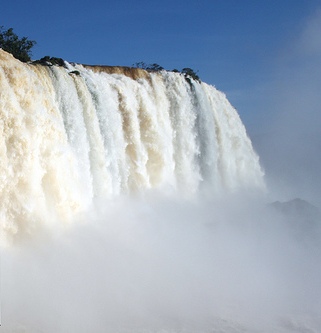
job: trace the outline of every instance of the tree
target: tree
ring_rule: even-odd
[[[188,83],[192,84],[192,80],[194,80],[200,83],[202,81],[201,80],[197,74],[199,72],[194,70],[190,68],[184,68],[180,71],[176,69],[171,70],[171,72],[180,73],[182,74]],[[131,66],[143,69],[149,72],[158,72],[163,70],[167,71],[164,68],[156,63],[151,64],[147,64],[144,62],[137,62]]]
[[[133,68],[139,68],[144,69],[146,70],[148,66],[146,63],[142,62],[137,62],[131,66],[135,67]]]
[[[16,58],[24,62],[30,61],[31,53],[31,49],[37,42],[30,40],[26,37],[19,38],[13,31],[13,28],[10,28],[6,31],[3,26],[0,26],[0,48],[12,54]]]
[[[140,68],[146,70],[150,72],[157,72],[163,70],[164,70],[164,68],[156,63],[151,64],[147,64],[144,62],[136,62],[136,63],[132,65],[132,66],[136,68]]]
[[[181,72],[185,77],[188,81],[191,78],[195,80],[196,81],[201,82],[200,78],[199,77],[197,74],[198,70],[196,73],[193,69],[189,68],[183,68]]]
[[[148,65],[146,69],[146,70],[156,72],[164,70],[164,68],[156,63],[155,63]]]

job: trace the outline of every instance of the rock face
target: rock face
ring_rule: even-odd
[[[145,70],[140,68],[136,68],[123,66],[111,66],[89,65],[83,65],[83,67],[96,73],[115,74],[124,75],[134,80],[143,79],[150,80],[150,76],[148,72]]]
[[[319,209],[305,200],[298,198],[285,202],[281,202],[279,201],[273,202],[270,206],[281,214],[281,215],[294,229],[298,236],[303,237],[307,236],[320,237],[321,235],[321,215]]]
[[[308,202],[302,199],[298,198],[285,202],[283,202],[277,201],[271,204],[272,206],[283,214],[288,216],[297,217],[307,218],[312,219],[316,219],[320,217],[320,213],[317,207],[314,206]]]

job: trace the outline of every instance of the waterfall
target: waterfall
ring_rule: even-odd
[[[67,63],[62,67],[20,62],[0,49],[0,224],[2,329],[3,333],[21,332],[192,333],[235,332],[319,332],[321,327],[320,308],[320,224],[309,220],[300,222],[300,216],[286,217],[266,206],[263,175],[258,158],[239,116],[224,94],[208,84],[185,78],[182,74],[165,71],[151,72],[136,68],[80,65]]]
[[[150,189],[180,193],[185,196],[191,196],[205,190],[215,194],[240,188],[264,188],[262,171],[245,129],[236,111],[230,104],[224,94],[208,84],[192,80],[188,83],[182,74],[165,71],[155,73],[133,68],[90,66],[66,63],[67,68],[22,63],[0,49],[0,130],[1,134],[0,149],[0,211],[2,228],[8,233],[17,233],[19,229],[31,229],[38,221],[54,219],[70,220],[76,213],[86,210],[97,198],[110,198],[118,195],[140,192]]]

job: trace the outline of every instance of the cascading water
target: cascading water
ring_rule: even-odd
[[[68,69],[61,67],[24,64],[0,49],[1,124],[0,168],[1,180],[0,202],[1,220],[4,230],[15,233],[19,228],[28,228],[37,220],[53,218],[69,219],[76,213],[84,210],[97,198],[107,197],[140,191],[150,188],[158,188],[165,191],[177,190],[186,195],[191,195],[206,187],[216,192],[244,187],[263,187],[263,181],[258,159],[237,113],[229,103],[224,95],[213,87],[193,80],[187,82],[183,75],[171,72],[149,73],[140,69],[98,67],[67,64]]]
[[[264,188],[263,175],[249,139],[237,113],[223,94],[211,86],[193,80],[189,82],[180,74],[168,72],[149,73],[140,69],[66,64],[66,68],[22,63],[0,49],[0,227],[1,244],[8,243],[8,247],[1,247],[1,276],[2,332],[87,333],[252,333],[257,332],[268,333],[319,332],[321,327],[320,308],[320,231],[308,228],[302,237],[283,216],[267,209],[258,193]],[[58,223],[74,219],[79,223],[70,224]]]

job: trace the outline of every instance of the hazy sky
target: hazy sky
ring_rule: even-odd
[[[276,173],[283,168],[281,176],[292,177],[291,181],[297,181],[299,168],[301,173],[300,179],[305,183],[305,176],[309,175],[312,186],[321,187],[314,179],[319,173],[320,160],[317,156],[320,146],[320,111],[319,84],[321,45],[321,0],[315,0],[205,0],[172,0],[154,1],[150,0],[82,1],[59,0],[53,1],[40,0],[29,1],[13,0],[1,5],[0,24],[13,29],[20,36],[26,36],[38,42],[33,51],[33,58],[38,59],[46,55],[61,57],[68,61],[89,64],[124,65],[130,66],[136,62],[157,63],[167,69],[190,67],[199,71],[199,76],[206,82],[212,84],[225,93],[233,105],[237,108],[268,173]],[[299,196],[300,189],[292,195]],[[298,166],[293,174],[293,165]]]

